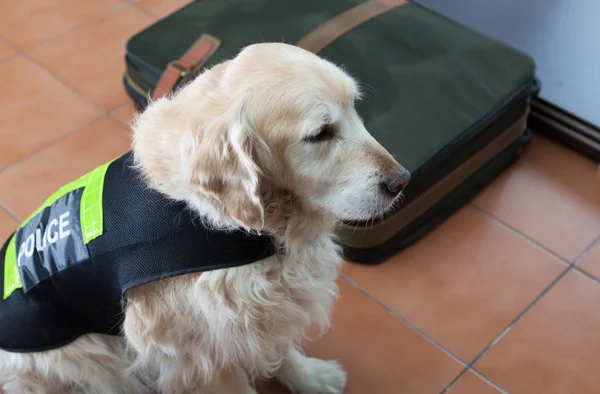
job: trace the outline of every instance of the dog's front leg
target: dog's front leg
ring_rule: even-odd
[[[174,341],[167,335],[158,336],[155,331],[144,332],[144,336],[139,336],[131,327],[130,323],[135,313],[131,313],[126,317],[125,332],[132,348],[137,352],[137,367],[143,370],[150,371],[150,375],[155,376],[155,386],[159,394],[256,394],[244,369],[232,366],[223,368],[214,364],[210,357],[202,354],[201,345],[190,341],[182,342]],[[191,333],[188,337],[192,337]]]
[[[346,373],[337,361],[328,361],[307,357],[295,348],[291,347],[279,370],[276,375],[276,379],[291,390],[294,394],[337,394],[343,392],[346,385]]]
[[[240,368],[232,368],[218,373],[217,373],[208,388],[200,392],[203,394],[257,394],[250,384],[246,372]]]
[[[130,349],[136,357],[132,369],[146,374],[159,394],[256,394],[250,384],[246,371],[233,364],[223,364],[215,357],[211,347],[210,337],[205,337],[201,334],[208,332],[207,323],[202,314],[182,300],[187,300],[197,297],[194,286],[197,276],[184,276],[150,284],[144,285],[131,289],[127,294],[127,306],[123,327],[123,331]],[[192,294],[185,294],[185,289],[191,290]]]

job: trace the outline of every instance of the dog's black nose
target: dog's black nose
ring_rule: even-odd
[[[399,172],[395,173],[383,182],[382,181],[382,185],[385,191],[392,196],[395,197],[407,186],[410,180],[411,176],[409,172],[405,169],[403,169]]]

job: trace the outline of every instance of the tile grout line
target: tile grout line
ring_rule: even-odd
[[[160,19],[160,17],[152,12],[153,11],[148,10],[141,6],[136,2],[128,2],[128,3],[140,11],[151,17],[156,20]]]
[[[577,257],[574,261],[572,265],[575,266],[591,251],[596,244],[600,243],[600,235],[599,237],[592,241]]]
[[[540,243],[532,239],[528,236],[492,214],[471,202],[469,205],[501,226],[515,235],[522,239],[558,260],[566,265],[570,265],[574,264],[564,258]]]
[[[73,87],[42,64],[30,56],[28,52],[37,47],[50,42],[60,37],[96,21],[106,16],[113,14],[126,7],[131,6],[139,10],[136,4],[129,1],[118,5],[72,28],[53,37],[26,49],[20,49],[14,46],[10,41],[3,37],[0,37],[0,41],[12,48],[16,52],[9,56],[21,55],[39,67],[43,69],[53,77],[59,83],[106,115],[112,117],[110,113],[123,106],[127,102],[116,105],[116,107],[108,109],[101,107],[83,93]],[[1,62],[7,59],[3,59]]]
[[[506,390],[475,369],[469,367],[465,367],[463,371],[454,379],[452,383],[447,386],[440,394],[445,394],[461,377],[470,372],[472,373],[489,385],[496,389],[496,390],[502,394],[510,394]]]
[[[15,51],[13,47],[10,48],[13,49],[13,53],[4,58],[0,59],[0,64],[4,63],[18,56],[20,54],[16,51]],[[0,38],[0,42],[4,43],[5,42],[1,39]]]
[[[444,394],[462,375],[470,370],[491,386],[495,388],[503,394],[508,394],[503,388],[479,372],[471,368],[461,359],[432,338],[416,326],[373,296],[354,282],[343,275],[339,275],[343,280],[384,309],[394,317],[406,325],[411,329],[457,362],[464,368],[455,378],[440,394]]]
[[[524,311],[515,318],[504,331],[489,344],[465,369],[448,386],[441,394],[445,393],[453,385],[457,382],[459,378],[469,371],[471,371],[495,387],[500,389],[502,388],[484,374],[474,369],[474,365],[501,339],[502,339],[527,312],[548,292],[571,270],[583,272],[575,265],[582,260],[597,243],[600,243],[600,237],[599,237],[585,248],[574,261],[574,263],[569,265],[550,285],[539,294],[530,305],[526,307]],[[591,278],[600,284],[600,280],[592,277]]]
[[[42,69],[52,77],[56,81],[61,85],[66,88],[70,91],[90,104],[96,109],[104,114],[110,116],[109,112],[114,109],[107,110],[99,106],[89,98],[82,93],[78,91],[68,84],[63,80],[42,64],[41,64],[30,56],[28,53],[15,47],[8,41],[0,36],[0,41],[5,43],[11,47],[15,51],[15,55],[20,55],[22,56]]]
[[[472,368],[468,368],[468,370],[493,387],[501,393],[503,394],[507,394],[509,393],[500,386],[478,371]]]
[[[584,273],[584,272],[575,265],[584,258],[595,245],[600,242],[600,236],[589,245],[584,250],[575,260],[573,264],[569,264],[567,268],[540,293],[503,331],[472,361],[468,365],[444,390],[442,394],[446,392],[457,382],[459,378],[463,376],[466,372],[471,371],[495,386],[499,386],[482,373],[473,368],[476,363],[500,340],[504,337],[525,314],[548,292],[571,270],[575,270]],[[600,280],[592,277],[591,278],[600,284]],[[588,277],[590,274],[585,273]]]
[[[36,43],[26,48],[18,51],[24,52],[28,52],[33,50],[41,46],[75,31],[87,25],[97,21],[118,11],[130,5],[130,3],[126,2],[118,5],[114,7],[104,11],[70,28],[51,37],[47,37]],[[16,47],[12,47],[16,49]]]
[[[126,122],[114,116],[114,113],[119,110],[124,108],[128,105],[130,104],[134,105],[129,101],[131,100],[129,100],[124,103],[116,107],[109,112],[109,115],[112,119],[126,127],[128,132],[132,132],[131,131],[132,124]],[[134,107],[134,115],[135,117],[135,112],[138,112],[137,111]]]
[[[44,66],[31,57],[26,52],[15,47],[9,41],[2,37],[0,37],[0,41],[5,43],[12,48],[15,52],[12,56],[20,55],[33,63],[42,69],[61,85],[91,105],[101,113],[89,121],[62,135],[57,138],[22,156],[5,166],[0,168],[0,174],[6,170],[37,153],[38,153],[50,147],[68,137],[82,130],[93,123],[100,120],[104,117],[107,117],[122,124],[122,122],[120,122],[111,116],[111,112],[126,104],[127,102],[118,105],[117,107],[107,110],[99,106],[89,98],[72,87]],[[124,3],[110,10],[114,13],[129,3]],[[89,22],[95,20],[93,17]]]
[[[583,251],[577,258],[574,262],[573,265],[577,265],[596,245],[600,245],[600,236],[594,240],[590,245],[583,250]]]
[[[20,52],[21,55],[38,66],[44,69],[48,73],[58,82],[69,90],[74,93],[79,97],[83,99],[105,115],[110,116],[109,111],[111,110],[107,110],[101,107],[97,104],[91,99],[71,86],[65,81],[43,65],[36,60],[31,57],[28,53],[24,52]]]
[[[107,110],[101,107],[85,95],[74,88],[51,71],[31,57],[27,52],[37,47],[50,42],[60,37],[77,30],[104,17],[112,14],[128,6],[132,6],[141,11],[140,7],[135,3],[127,1],[95,16],[82,23],[75,26],[57,35],[39,42],[32,46],[23,50],[16,47],[8,40],[0,35],[0,42],[4,43],[15,52],[4,59],[0,60],[1,63],[9,59],[20,55],[41,68],[60,84],[79,97],[90,104],[102,114],[95,117],[88,122],[45,144],[5,166],[0,168],[0,173],[10,168],[16,164],[38,152],[42,151],[67,137],[76,133],[105,116],[123,125],[125,124],[111,115],[111,113],[127,104],[127,102],[118,105],[117,107]]]
[[[381,307],[394,317],[432,344],[462,366],[467,368],[467,364],[461,359],[432,338],[415,325],[380,301],[354,282],[342,274],[341,273],[340,278],[360,292],[372,301]]]
[[[61,141],[81,131],[92,124],[106,117],[106,114],[101,114],[98,116],[93,118],[89,121],[71,130],[48,143],[47,143],[32,151],[20,157],[4,167],[0,167],[0,174],[32,156],[49,148]]]
[[[7,214],[19,223],[23,222],[10,210],[2,204],[0,204],[0,210],[4,210]]]
[[[574,268],[574,265],[568,265],[536,298],[510,322],[508,326],[503,330],[476,356],[458,376],[454,378],[444,390],[442,394],[451,388],[467,371],[471,369],[475,371],[473,367],[485,354],[509,332],[523,317],[526,314],[536,305],[538,301],[554,287],[564,276]],[[490,379],[480,372],[479,373],[480,375],[491,381]]]
[[[599,279],[595,277],[591,274],[584,270],[576,266],[574,268],[575,272],[576,271],[590,279],[598,284],[600,284],[600,279]]]
[[[580,261],[584,259],[587,255],[596,245],[600,245],[600,235],[596,240],[589,245],[578,257],[573,264],[575,270],[591,279],[595,282],[599,284],[600,284],[600,279],[589,273],[585,270],[584,269],[579,267],[578,264]]]

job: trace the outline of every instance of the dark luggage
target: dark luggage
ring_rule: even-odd
[[[236,1],[195,1],[131,38],[127,45],[125,87],[139,107],[143,108],[163,75],[157,94],[173,85],[175,89],[202,69],[235,56],[241,48],[251,43],[275,41],[297,44],[345,67],[351,74],[368,87],[366,98],[356,106],[367,128],[412,174],[411,182],[405,191],[405,202],[387,217],[368,223],[345,223],[337,230],[347,259],[362,263],[373,264],[383,261],[423,236],[466,202],[517,159],[529,136],[526,126],[531,97],[538,92],[534,62],[529,56],[441,16],[420,5],[399,0],[327,0],[284,1],[280,0]],[[190,67],[190,58],[194,58],[202,67]],[[191,45],[204,33],[204,38]]]
[[[538,66],[537,76],[548,86],[532,103],[530,122],[533,129],[547,134],[600,163],[600,112],[597,107],[600,100],[600,52],[597,47],[600,28],[596,18],[600,13],[600,2],[592,0],[574,2],[572,6],[565,8],[566,3],[537,0],[524,2],[520,0],[417,0],[422,4],[440,13],[481,32],[527,52],[535,59]]]

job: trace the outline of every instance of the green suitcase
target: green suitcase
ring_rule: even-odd
[[[201,0],[189,4],[131,38],[127,45],[125,87],[142,111],[149,96],[167,88],[176,89],[203,69],[235,56],[242,47],[256,42],[277,41],[299,45],[341,65],[366,86],[367,96],[357,107],[368,129],[412,174],[403,204],[387,216],[367,223],[342,223],[337,230],[346,258],[359,263],[374,264],[382,262],[422,237],[469,200],[518,158],[522,147],[528,141],[527,121],[531,98],[539,91],[534,62],[529,56],[439,15],[420,5],[399,0],[320,0],[286,1],[282,0],[222,1]],[[191,65],[178,61],[188,50],[201,35],[204,46]]]

